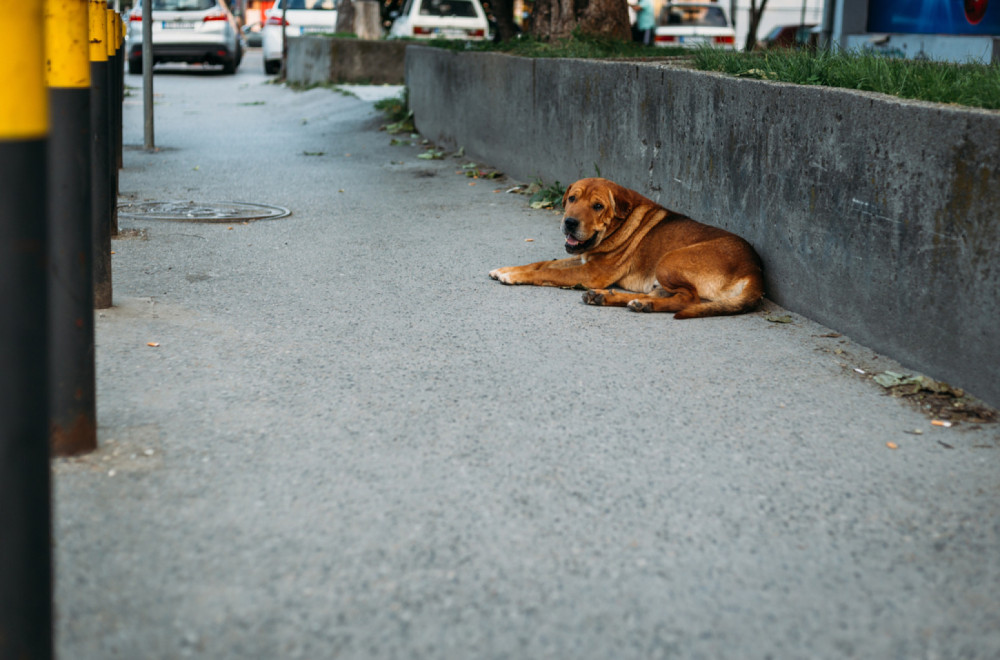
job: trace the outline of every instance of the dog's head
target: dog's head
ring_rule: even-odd
[[[565,211],[562,223],[562,231],[566,238],[565,249],[569,254],[580,254],[594,250],[604,238],[627,218],[637,203],[638,194],[611,181],[600,178],[588,178],[577,181],[568,187],[563,198],[563,204]]]

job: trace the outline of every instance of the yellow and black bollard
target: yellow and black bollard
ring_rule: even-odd
[[[0,76],[5,90],[0,95],[0,301],[0,434],[0,658],[52,658],[52,590],[48,408],[48,322],[46,244],[46,145],[49,127],[44,61],[43,0],[21,0],[3,4],[5,57],[0,58]]]
[[[116,31],[117,15],[112,9],[106,9],[106,21],[107,37],[106,42],[108,62],[108,137],[110,180],[110,208],[109,212],[111,237],[116,237],[118,233],[118,220],[117,201],[119,190],[117,135],[121,104],[119,98],[121,63],[118,54],[118,47]]]
[[[117,89],[117,97],[116,106],[117,117],[115,127],[116,166],[120,171],[123,167],[123,107],[125,87],[124,80],[124,68],[127,58],[124,50],[125,44],[125,27],[123,14],[116,14],[115,27],[115,33],[118,56],[118,62],[116,67]]]
[[[60,456],[72,455],[91,451],[97,448],[91,200],[90,141],[91,134],[90,101],[89,16],[88,0],[45,0],[45,34],[47,81],[49,89],[50,121],[48,171],[49,216],[50,314],[50,437],[52,454]]]
[[[111,209],[114,201],[112,197],[110,135],[109,71],[107,51],[107,6],[105,0],[89,0],[89,52],[91,83],[91,157],[92,193],[91,197],[94,306],[99,309],[110,308],[112,304],[111,240]]]

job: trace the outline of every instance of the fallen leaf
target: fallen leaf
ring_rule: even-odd
[[[781,323],[783,324],[792,323],[793,321],[792,317],[789,315],[778,316],[776,315],[769,314],[765,316],[765,320],[774,323]]]

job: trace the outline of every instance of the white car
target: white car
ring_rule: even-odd
[[[671,2],[663,5],[660,12],[654,34],[654,41],[656,46],[669,46],[692,47],[708,46],[735,49],[735,31],[727,13],[718,3]]]
[[[479,0],[406,0],[402,10],[393,23],[389,34],[390,38],[408,38],[480,40],[486,39],[489,33],[489,23]]]
[[[276,0],[272,8],[266,11],[262,33],[262,46],[265,72],[270,75],[280,72],[283,48],[282,21],[283,12],[285,21],[284,30],[288,37],[300,36],[312,33],[334,33],[337,21],[337,0]],[[287,12],[284,5],[288,1]]]
[[[225,3],[220,0],[152,0],[152,51],[154,63],[171,62],[201,63],[222,65],[225,73],[235,73],[243,54],[240,31],[234,17]],[[130,12],[127,39],[128,69],[130,74],[142,74],[142,1],[139,0]]]

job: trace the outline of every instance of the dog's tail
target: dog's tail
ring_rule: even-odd
[[[759,305],[764,296],[763,284],[759,276],[751,276],[739,281],[731,290],[735,289],[740,292],[734,295],[721,297],[711,300],[706,300],[688,305],[674,314],[674,319],[684,319],[739,314],[751,311]]]

